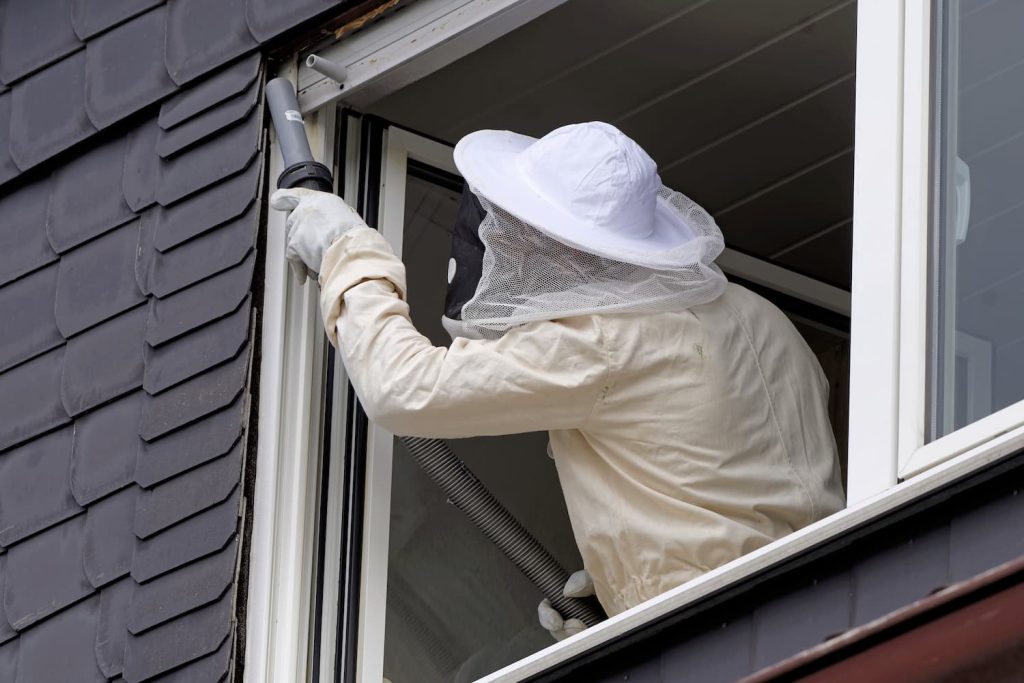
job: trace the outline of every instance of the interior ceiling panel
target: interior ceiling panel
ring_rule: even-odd
[[[685,2],[594,0],[571,0],[537,20],[372,105],[372,113],[453,143],[466,133],[482,128],[508,129],[539,136],[560,125],[591,119],[613,122],[639,142],[658,163],[664,183],[692,196],[716,216],[731,247],[849,288],[852,187],[856,5],[854,0],[693,0]],[[822,273],[823,262],[843,267]],[[817,259],[818,250],[829,250],[828,259]]]

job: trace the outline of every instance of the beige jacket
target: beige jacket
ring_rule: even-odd
[[[450,348],[434,347],[411,323],[405,297],[405,269],[377,231],[361,227],[342,235],[325,254],[321,272],[321,306],[327,333],[340,350],[346,370],[371,421],[397,434],[449,438],[548,430],[556,466],[585,568],[592,574],[600,603],[613,615],[840,509],[844,505],[834,439],[826,412],[827,386],[818,362],[790,322],[774,306],[744,288],[731,284],[718,300],[681,313],[589,315],[516,327],[497,340],[456,340]]]

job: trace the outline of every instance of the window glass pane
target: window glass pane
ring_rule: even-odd
[[[935,439],[1024,398],[1024,228],[1024,46],[1019,29],[1024,23],[1024,3],[1012,1],[941,0],[934,4],[935,39],[933,197],[930,264],[929,393],[928,439]]]
[[[394,443],[384,668],[385,677],[393,683],[431,683],[435,681],[471,681],[555,642],[537,623],[536,608],[543,595],[432,485],[397,438]],[[582,568],[552,461],[546,455],[547,435],[537,433],[500,437],[452,440],[447,443],[504,505],[571,571]],[[412,316],[415,326],[439,346],[451,343],[439,322],[443,311],[451,231],[461,189],[424,179],[422,170],[414,169],[407,180],[403,250]]]

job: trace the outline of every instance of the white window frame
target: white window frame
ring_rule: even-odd
[[[852,315],[848,508],[481,679],[488,683],[520,681],[609,642],[637,628],[945,486],[1024,447],[1024,406],[1017,404],[904,456],[901,446],[916,443],[924,402],[913,399],[924,387],[917,363],[923,356],[924,321],[920,300],[925,273],[922,246],[927,238],[927,132],[928,49],[927,0],[862,0],[858,3],[857,92],[854,205],[853,295],[812,287],[819,306]],[[270,211],[267,238],[257,477],[250,571],[245,680],[263,682],[308,679],[310,587],[317,521],[311,510],[319,446],[309,431],[319,406],[313,380],[320,377],[317,345],[322,338],[314,290],[289,281],[283,257],[283,216]],[[381,96],[439,68],[560,4],[564,0],[419,0],[394,18],[389,18],[318,53],[350,69],[344,90],[304,69],[286,68],[284,73],[301,85],[300,104],[307,117],[315,156],[327,161],[333,153],[333,102]],[[726,253],[729,268],[765,285],[779,275],[770,264],[750,264],[743,255]],[[381,469],[367,472],[368,486],[381,486],[389,434],[371,435],[368,446]],[[374,499],[380,510],[365,510],[364,538],[379,538],[384,496]],[[783,284],[799,294],[806,284],[780,268]],[[364,570],[362,611],[382,586],[367,583]],[[360,655],[383,648],[383,640],[359,643]],[[281,170],[281,158],[272,144],[271,179]],[[927,453],[941,443],[942,453],[933,457]],[[928,463],[919,470],[907,469],[923,459]],[[346,187],[343,195],[352,200],[354,187]],[[382,601],[375,606],[383,619]]]

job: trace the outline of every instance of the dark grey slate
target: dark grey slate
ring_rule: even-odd
[[[219,599],[231,586],[237,561],[238,542],[237,537],[222,550],[175,571],[138,586],[128,611],[127,628],[132,634],[136,635]]]
[[[138,582],[143,583],[223,549],[235,536],[237,519],[239,511],[240,488],[236,488],[234,492],[227,500],[148,539],[137,541],[131,571],[133,578]]]
[[[20,171],[9,154],[9,138],[12,96],[9,90],[2,90],[0,94],[0,184],[5,182],[19,175]]]
[[[156,255],[152,259],[146,273],[145,287],[148,292],[163,298],[192,284],[237,265],[255,248],[260,207],[259,202],[253,202],[243,215],[177,247]],[[143,220],[144,230],[150,226],[153,221]],[[148,232],[155,238],[153,229]]]
[[[14,640],[0,645],[0,680],[13,682],[17,681],[17,670],[19,650],[19,640]]]
[[[17,683],[35,683],[48,682],[103,683],[107,680],[96,663],[95,648],[96,629],[100,600],[99,596],[93,596],[21,635]]]
[[[150,490],[140,490],[135,513],[135,532],[138,537],[145,539],[183,520],[224,501],[232,492],[240,480],[242,467],[242,441],[228,454],[163,483]]]
[[[293,26],[333,7],[338,7],[345,3],[338,0],[248,0],[246,7],[246,18],[252,35],[261,41],[265,41]]]
[[[136,480],[141,486],[149,487],[196,466],[225,454],[233,447],[243,448],[240,439],[245,418],[246,399],[241,394],[230,406],[209,416],[185,429],[177,431],[150,443],[142,442],[138,455],[135,474]]]
[[[90,41],[87,46],[86,91],[85,107],[91,121],[98,129],[102,129],[173,92],[176,86],[167,74],[163,61],[163,45],[167,12],[166,7],[160,6],[133,19]]]
[[[162,4],[165,0],[71,0],[71,21],[77,35],[84,40],[121,23],[130,18],[148,9]]]
[[[51,433],[0,456],[0,544],[9,547],[26,537],[77,514],[82,510],[71,494],[69,476],[73,430],[69,427]]]
[[[57,260],[57,255],[51,248],[46,236],[45,224],[48,200],[51,186],[51,179],[47,178],[24,186],[5,196],[0,192],[0,283],[8,282],[42,266]]]
[[[124,166],[126,146],[124,138],[117,138],[91,150],[60,166],[54,173],[53,187],[48,204],[46,218],[46,234],[54,251],[62,253],[131,220],[135,216],[124,200],[121,191],[121,178]]]
[[[6,0],[0,16],[0,77],[6,84],[13,84],[26,75],[51,63],[80,48],[81,44],[73,29],[70,19],[70,0]]]
[[[167,158],[177,154],[210,136],[236,123],[252,112],[258,103],[261,92],[261,83],[255,79],[247,90],[169,130],[160,130],[157,146],[158,155]]]
[[[135,276],[135,260],[139,239],[139,222],[133,221],[66,254],[61,258],[55,310],[58,329],[68,338],[94,325],[119,314],[143,302],[145,298],[139,290]]]
[[[151,312],[145,340],[154,346],[158,346],[230,313],[238,309],[246,299],[251,283],[255,254],[251,252],[241,264],[165,298],[151,300]]]
[[[950,524],[949,561],[950,579],[954,582],[962,581],[990,568],[1024,555],[1024,497],[1016,487],[1012,493],[993,504],[979,507],[955,518]]]
[[[246,119],[200,145],[170,159],[162,160],[156,197],[160,205],[167,206],[214,183],[244,170],[256,158],[262,131],[260,109],[255,109]]]
[[[125,201],[135,211],[141,211],[156,202],[156,192],[160,167],[155,148],[158,130],[154,120],[148,120],[134,128],[127,137],[128,142],[122,186]]]
[[[84,573],[82,561],[85,538],[84,532],[85,516],[79,515],[21,542],[7,551],[6,581],[3,598],[7,617],[13,627],[19,631],[92,593],[93,589]],[[44,678],[35,680],[54,680]]]
[[[93,504],[88,508],[84,530],[85,542],[82,562],[86,576],[93,587],[100,587],[128,574],[131,569],[135,540],[132,529],[138,491],[138,487],[130,486]]]
[[[156,234],[154,244],[159,251],[166,251],[229,220],[239,218],[253,205],[258,193],[263,164],[257,160],[243,173],[219,182],[204,191],[169,207],[159,207],[155,209]]]
[[[42,269],[0,288],[0,337],[0,371],[5,370],[34,356],[50,350],[64,342],[56,326],[53,310],[57,279],[57,266],[53,265]]]
[[[156,348],[146,345],[144,387],[149,394],[155,395],[179,383],[197,375],[220,363],[226,362],[242,351],[248,337],[250,321],[250,305],[248,301],[233,313],[174,341]]]
[[[169,129],[240,93],[256,80],[261,62],[261,57],[257,52],[220,69],[214,74],[181,90],[162,104],[159,116],[159,126],[164,129]]]
[[[20,169],[26,170],[53,156],[94,133],[95,129],[87,116],[84,105],[85,93],[85,51],[80,51],[20,82],[11,89],[12,100],[9,150],[12,158]]]
[[[756,643],[754,668],[758,669],[782,660],[807,648],[817,645],[849,628],[851,624],[851,583],[848,571],[812,582],[814,583],[784,595],[759,607],[754,614],[754,626]]]
[[[752,672],[753,624],[751,617],[747,616],[737,620],[724,623],[715,628],[667,649],[661,654],[661,674],[664,681],[672,681],[679,672],[685,672],[687,679],[704,683],[730,683],[738,680]]]
[[[167,674],[153,680],[158,683],[219,683],[227,678],[234,642],[233,638],[226,638],[214,653],[194,661]]]
[[[67,345],[61,387],[62,402],[68,414],[74,416],[142,386],[144,367],[144,344],[143,339],[148,311],[146,306],[139,307],[101,324],[70,340]]]
[[[3,605],[2,596],[5,584],[6,567],[7,557],[5,553],[0,556],[0,647],[4,643],[17,636],[17,632],[12,628],[7,618]],[[5,678],[0,675],[0,680],[11,680]],[[2,664],[0,664],[0,674],[3,671]]]
[[[75,422],[71,466],[71,492],[80,505],[86,505],[133,482],[138,450],[142,442],[138,435],[141,417],[142,391],[137,391],[78,418]]]
[[[97,664],[105,676],[112,678],[121,674],[123,670],[127,633],[127,618],[136,588],[136,584],[129,576],[103,588],[100,595],[99,613],[97,617],[95,650]]]
[[[150,441],[176,429],[180,428],[230,404],[243,390],[248,374],[249,348],[232,361],[206,373],[176,386],[154,397],[147,396],[144,402],[142,422],[140,434],[145,440]]]
[[[229,639],[234,595],[229,590],[217,601],[182,618],[171,621],[137,636],[128,634],[123,678],[129,683],[143,681],[191,662],[217,651],[223,642]],[[187,680],[202,680],[195,677]]]
[[[60,381],[65,350],[61,347],[0,374],[0,415],[5,416],[0,422],[0,451],[17,444],[70,421],[60,398]]]
[[[249,32],[245,20],[245,0],[222,0],[216,3],[205,0],[170,0],[166,52],[167,69],[176,83],[184,84],[220,65],[251,50],[257,43]]]

